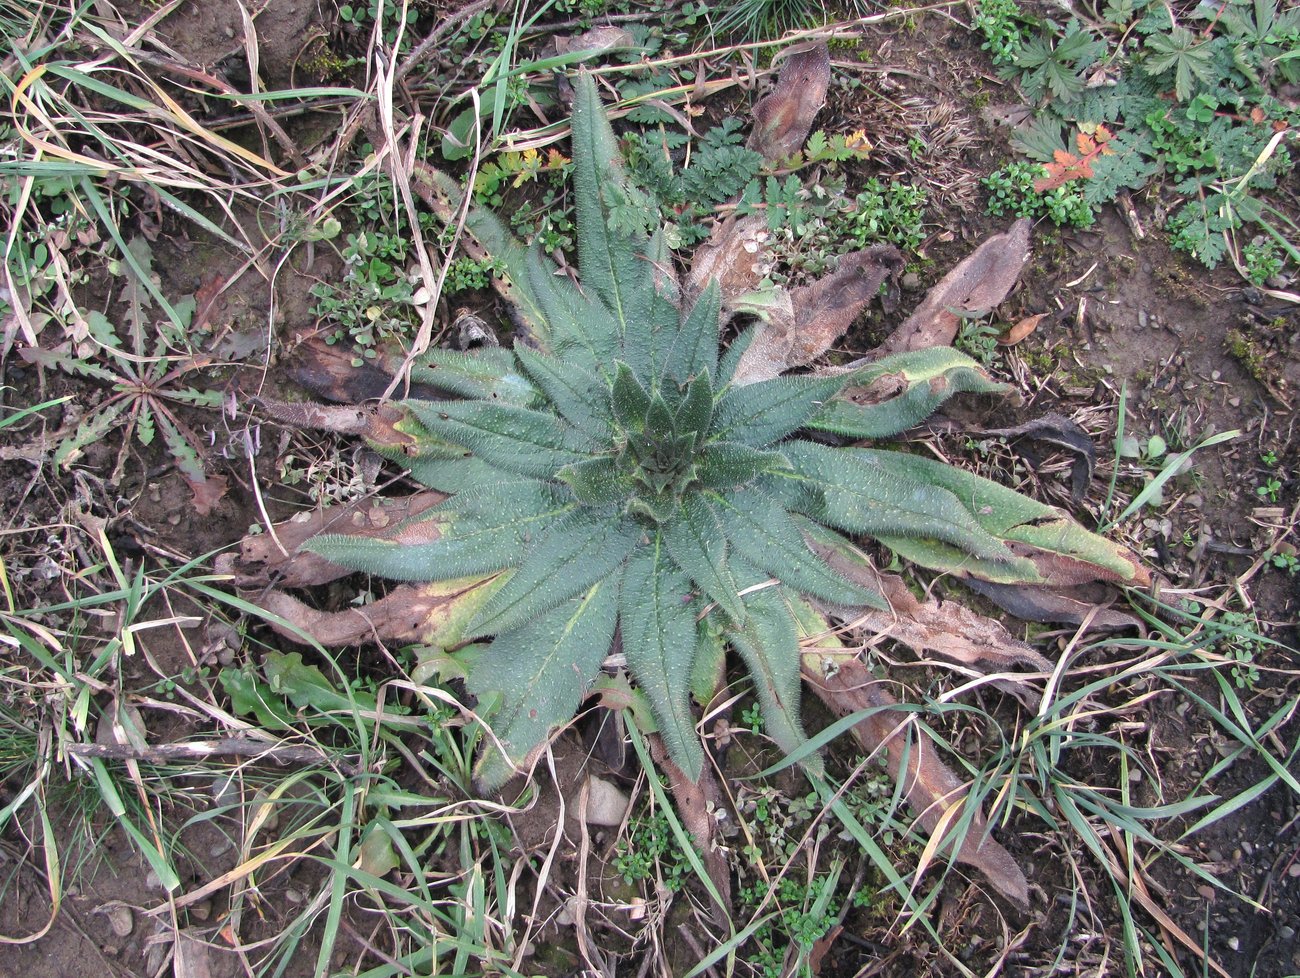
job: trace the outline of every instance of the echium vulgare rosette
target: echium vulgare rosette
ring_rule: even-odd
[[[308,547],[339,565],[404,581],[487,580],[479,605],[457,634],[458,642],[487,642],[469,668],[469,690],[498,704],[477,773],[484,787],[499,785],[577,708],[612,649],[620,645],[629,671],[648,699],[671,757],[688,777],[699,777],[704,760],[692,710],[692,682],[734,648],[752,675],[768,733],[787,752],[801,744],[799,626],[810,601],[825,609],[887,608],[883,596],[838,574],[820,555],[853,547],[844,534],[870,536],[916,563],[1006,582],[1043,582],[1045,566],[1085,566],[1117,581],[1141,574],[1130,556],[1049,506],[946,465],[899,452],[832,446],[812,439],[820,431],[859,440],[915,423],[953,390],[978,388],[979,366],[951,350],[908,355],[838,376],[781,376],[741,385],[734,376],[750,336],[744,333],[720,355],[720,293],[716,282],[684,300],[661,236],[626,232],[613,214],[630,205],[616,143],[590,77],[577,78],[572,126],[579,282],[561,273],[538,251],[513,242],[491,215],[478,214],[470,227],[501,259],[528,335],[508,349],[427,353],[411,378],[447,393],[447,399],[403,402],[401,457],[416,480],[450,496],[386,538],[317,536]],[[882,412],[838,396],[844,388],[890,372],[922,379]]]

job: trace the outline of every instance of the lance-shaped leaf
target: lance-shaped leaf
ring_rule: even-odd
[[[908,559],[929,566],[1003,583],[1074,584],[1100,579],[1141,585],[1149,582],[1148,574],[1129,550],[1083,528],[1064,512],[958,468],[916,456],[868,449],[851,449],[847,453],[874,466],[888,478],[922,481],[959,499],[973,519],[989,533],[1013,546],[1024,557],[1014,564],[995,566],[971,562],[962,554],[923,539],[887,534],[876,537]],[[955,542],[934,537],[938,544]]]
[[[809,424],[810,428],[826,431],[857,439],[877,439],[888,438],[921,423],[949,398],[958,393],[999,394],[1007,389],[1006,385],[994,382],[976,362],[952,348],[940,347],[895,355],[879,362],[869,384],[849,386],[827,404]]]
[[[778,451],[757,449],[741,443],[726,441],[715,441],[706,446],[700,457],[697,473],[699,487],[706,489],[723,489],[744,486],[760,475],[790,469],[790,461]]]
[[[663,377],[683,383],[704,374],[713,374],[717,372],[721,294],[717,281],[712,280],[696,300],[689,314],[683,318],[681,325],[663,359]]]
[[[750,592],[744,599],[748,613],[744,625],[730,632],[731,642],[741,654],[753,680],[766,732],[782,750],[790,754],[806,740],[800,721],[800,654],[797,629],[781,587],[773,586]],[[821,773],[820,758],[813,754],[803,763],[813,773]],[[760,583],[763,575],[751,573],[744,578],[749,585]]]
[[[649,309],[649,268],[641,253],[646,242],[610,228],[609,213],[628,200],[627,183],[614,134],[606,118],[593,77],[582,71],[574,80],[574,102],[572,120],[575,201],[579,268],[584,289],[593,291],[611,311],[620,336],[627,337],[630,331],[646,327],[646,319],[637,315]]]
[[[553,338],[547,315],[532,286],[531,267],[541,264],[543,276],[555,270],[554,263],[539,254],[536,259],[530,258],[529,249],[514,236],[503,221],[490,211],[472,204],[465,211],[467,236],[459,243],[467,256],[477,261],[493,260],[506,274],[492,276],[492,285],[507,306],[520,334],[535,341],[542,349],[554,349]],[[457,226],[464,202],[464,190],[458,181],[423,161],[415,160],[410,174],[412,187],[447,227]]]
[[[736,625],[744,624],[746,607],[739,597],[739,587],[728,566],[727,541],[715,512],[698,496],[692,496],[683,502],[676,517],[663,526],[663,539],[669,554],[680,569],[693,579]]]
[[[781,581],[794,590],[808,594],[835,605],[854,607],[868,606],[886,610],[888,606],[880,594],[853,583],[830,568],[810,547],[786,510],[760,491],[751,490],[715,501],[723,529],[736,552],[757,568]]]
[[[496,574],[418,585],[399,585],[383,598],[370,604],[337,612],[320,611],[281,591],[274,590],[259,596],[259,603],[269,614],[268,621],[276,632],[294,641],[302,641],[303,633],[325,647],[339,647],[379,641],[402,645],[411,644],[454,646],[463,641],[465,625],[499,585],[501,579]]]
[[[968,798],[968,786],[943,764],[932,740],[908,722],[910,713],[897,708],[897,701],[857,658],[836,656],[834,670],[823,669],[821,653],[810,653],[804,657],[804,675],[818,695],[837,715],[844,716],[861,711],[867,714],[853,726],[853,732],[868,753],[884,749],[887,771],[901,786],[918,822],[931,833],[938,831],[960,840],[954,858],[981,871],[1000,893],[1022,907],[1028,906],[1028,883],[1013,857],[992,838],[990,827],[978,804]],[[936,851],[951,850],[951,843],[946,843]]]
[[[618,575],[590,586],[587,592],[513,631],[499,635],[482,653],[469,674],[468,688],[480,697],[500,690],[503,703],[490,722],[493,737],[485,738],[484,750],[476,769],[476,778],[483,790],[498,789],[534,749],[545,740],[551,730],[571,719],[609,650],[614,635],[618,606]]]
[[[927,484],[869,456],[796,440],[783,446],[799,478],[808,480],[820,496],[820,505],[806,514],[843,530],[883,537],[940,541],[977,560],[1007,565],[1033,577],[1037,575],[1032,565],[1017,556],[977,521],[961,499],[942,485]],[[897,453],[884,453],[891,460],[902,456]]]
[[[517,356],[521,366],[559,414],[586,435],[594,439],[607,439],[610,433],[611,412],[603,381],[580,367],[569,364],[561,364],[554,359],[534,352],[521,345],[517,348]]]
[[[616,368],[610,394],[610,401],[614,419],[627,431],[639,431],[644,428],[646,417],[651,405],[651,396],[632,370],[627,364],[619,362]]]
[[[698,781],[704,766],[703,751],[695,731],[695,723],[690,707],[690,684],[697,637],[691,582],[670,559],[660,533],[654,533],[648,546],[641,548],[627,563],[620,600],[620,629],[628,665],[650,700],[661,734],[674,761],[691,781]]]
[[[601,325],[610,322],[610,312],[597,297],[583,294],[574,282],[566,275],[557,274],[554,264],[543,256],[539,246],[534,245],[527,271],[533,294],[548,320],[548,343],[543,347],[549,352],[588,370],[604,374],[608,372],[619,349],[618,335],[610,329],[602,329]]]
[[[401,497],[376,499],[369,497],[346,504],[313,511],[302,517],[276,524],[271,532],[247,536],[241,541],[238,554],[224,554],[217,558],[218,573],[234,575],[238,588],[262,590],[270,587],[297,588],[329,583],[351,573],[351,569],[332,563],[302,546],[322,533],[346,531],[349,536],[377,537],[409,543],[428,542],[441,536],[445,520],[437,519],[416,519],[444,501],[447,496],[438,492],[421,492]]]
[[[411,380],[458,397],[489,399],[525,407],[534,407],[541,401],[538,392],[520,368],[513,351],[497,347],[490,347],[472,352],[465,352],[436,348],[427,351],[411,369]]]
[[[486,462],[509,473],[538,477],[551,476],[560,468],[588,457],[590,453],[582,450],[585,440],[553,414],[499,403],[479,401],[421,402],[407,402],[407,407],[429,431],[464,446]]]
[[[642,530],[630,520],[606,514],[599,516],[579,510],[552,523],[530,546],[513,575],[483,608],[473,621],[469,637],[474,638],[514,629],[587,589],[591,585],[613,573],[638,544]]]
[[[769,445],[802,428],[821,411],[843,384],[844,377],[782,377],[727,389],[718,403],[715,413],[715,430],[718,436],[759,448]]]

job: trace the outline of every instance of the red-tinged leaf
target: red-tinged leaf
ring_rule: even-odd
[[[272,590],[259,597],[258,604],[271,615],[286,622],[288,627],[273,618],[270,623],[275,631],[291,640],[301,642],[303,632],[325,647],[340,647],[381,641],[402,644],[448,645],[460,641],[464,625],[496,588],[500,575],[492,574],[455,581],[399,586],[383,598],[370,604],[337,612],[320,611],[281,591]]]
[[[195,331],[202,331],[217,313],[223,304],[220,300],[227,283],[226,278],[219,274],[214,274],[200,284],[199,288],[194,292],[195,311],[191,324],[191,329]]]
[[[803,659],[804,677],[827,706],[840,717],[866,710],[876,711],[855,724],[852,731],[867,752],[884,751],[889,775],[900,782],[910,806],[917,812],[917,822],[929,832],[955,833],[960,842],[955,855],[956,860],[979,870],[1003,896],[1024,908],[1028,905],[1028,882],[1012,855],[993,838],[985,815],[968,800],[968,786],[939,760],[937,748],[927,736],[915,734],[916,727],[908,722],[911,713],[893,708],[897,702],[859,659],[849,656],[835,658],[836,669],[829,677],[822,665],[823,654],[806,654]]]
[[[1054,160],[1061,168],[1068,168],[1073,166],[1078,163],[1078,158],[1065,150],[1057,149],[1054,153]],[[1080,139],[1085,138],[1081,133]],[[1048,165],[1049,170],[1052,168]]]
[[[1264,122],[1266,118],[1266,114],[1264,112],[1258,105],[1252,108],[1250,115],[1250,119],[1252,123],[1258,125]]]

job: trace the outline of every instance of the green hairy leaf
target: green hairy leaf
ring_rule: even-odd
[[[1063,513],[948,465],[896,452],[826,446],[798,435],[818,429],[860,440],[889,437],[920,422],[955,393],[1001,391],[976,362],[948,348],[907,353],[834,376],[784,376],[736,387],[730,381],[755,331],[744,332],[720,356],[721,288],[711,281],[691,303],[683,302],[663,233],[645,225],[659,205],[628,184],[594,80],[582,73],[575,80],[572,151],[580,283],[565,275],[537,247],[525,248],[494,218],[471,209],[469,228],[504,267],[525,333],[512,349],[425,353],[412,376],[448,399],[406,401],[402,417],[373,426],[376,449],[408,465],[414,478],[449,498],[380,533],[318,535],[308,549],[348,569],[429,585],[491,576],[490,588],[457,620],[456,641],[482,640],[466,653],[470,689],[493,714],[476,775],[484,787],[499,787],[575,712],[616,640],[674,762],[690,778],[699,778],[706,762],[692,702],[708,703],[720,686],[729,649],[746,663],[770,738],[787,752],[801,748],[799,614],[851,609],[890,609],[883,596],[840,575],[820,554],[856,551],[844,534],[865,534],[920,565],[997,581],[1047,582],[1092,577],[1132,583],[1146,576],[1129,552],[1085,530]],[[1092,55],[1083,37],[1027,56],[1068,81]]]
[[[578,708],[590,682],[597,673],[613,638],[618,606],[618,582],[608,580],[593,584],[584,595],[570,600],[519,629],[499,635],[478,660],[468,678],[469,689],[480,697],[497,690],[504,692],[502,705],[490,723],[495,740],[490,740],[476,771],[480,783],[490,790],[501,786],[533,747],[545,740],[551,730],[567,721]]]
[[[621,628],[628,665],[649,698],[662,735],[677,765],[693,780],[697,780],[703,768],[703,751],[694,731],[694,719],[690,707],[691,666],[696,644],[695,610],[690,579],[669,558],[659,534],[628,563],[620,603]]]

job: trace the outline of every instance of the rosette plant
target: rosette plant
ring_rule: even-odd
[[[316,535],[305,546],[336,565],[405,582],[452,582],[440,593],[471,594],[439,636],[447,645],[478,643],[467,678],[470,691],[497,704],[476,773],[483,788],[499,786],[577,709],[610,653],[621,650],[628,670],[647,698],[671,757],[688,778],[698,778],[705,762],[692,708],[692,689],[707,688],[727,649],[737,652],[752,676],[768,734],[787,752],[801,744],[799,626],[810,609],[888,608],[883,595],[835,570],[825,555],[853,553],[854,537],[870,537],[917,564],[1004,582],[1046,583],[1066,574],[1132,582],[1143,573],[1132,557],[1055,509],[947,465],[896,451],[834,445],[886,436],[918,422],[953,391],[994,388],[975,363],[949,349],[911,353],[836,375],[777,376],[741,384],[736,373],[753,332],[720,349],[720,291],[716,281],[683,298],[661,237],[624,220],[631,202],[612,132],[590,76],[576,79],[572,129],[577,228],[577,281],[507,235],[491,215],[477,214],[470,227],[503,263],[521,328],[513,349],[426,353],[410,379],[439,390],[444,399],[401,401],[372,440],[444,499],[377,535]],[[887,374],[904,379],[903,391],[882,405],[862,406],[841,393]]]

